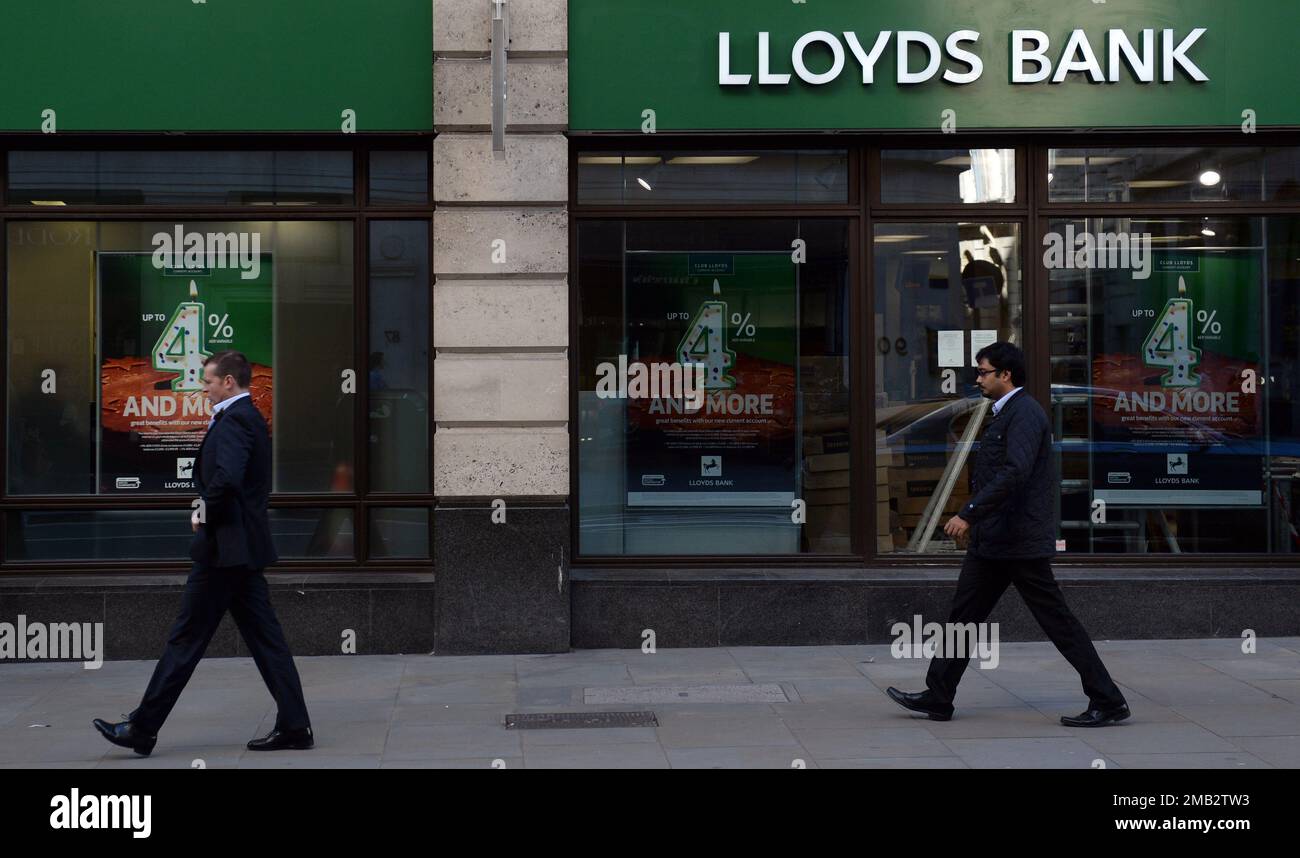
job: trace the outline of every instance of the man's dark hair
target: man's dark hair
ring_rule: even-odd
[[[233,376],[239,388],[246,388],[250,387],[252,371],[250,363],[242,352],[228,350],[215,353],[204,361],[204,366],[215,364],[215,372],[218,378],[223,378],[228,375]]]
[[[1022,387],[1025,382],[1025,359],[1022,350],[1013,344],[1005,342],[996,342],[981,349],[976,355],[976,361],[985,360],[998,372],[1007,371],[1011,373],[1013,386]]]

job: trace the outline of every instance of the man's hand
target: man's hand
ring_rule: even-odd
[[[197,532],[201,522],[199,509],[195,509],[192,513],[191,520],[192,532],[198,533]]]
[[[954,516],[948,521],[944,527],[944,533],[948,536],[954,539],[961,539],[966,537],[971,525],[959,516]]]

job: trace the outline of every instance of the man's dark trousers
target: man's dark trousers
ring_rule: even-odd
[[[266,685],[279,707],[275,730],[292,730],[310,726],[300,680],[281,627],[270,604],[267,583],[262,572],[243,567],[202,568],[196,563],[187,580],[180,614],[169,635],[166,648],[156,667],[140,706],[127,717],[149,734],[157,734],[198,664],[227,610],[231,613]]]
[[[1086,631],[1070,610],[1051,571],[1050,558],[1017,558],[991,559],[968,554],[964,560],[949,621],[953,623],[984,623],[1009,585],[1014,584],[1042,629],[1080,676],[1092,708],[1111,709],[1125,703],[1125,699],[1105,668]],[[927,676],[927,688],[942,702],[952,706],[958,684],[967,667],[969,658],[936,658],[931,661]]]

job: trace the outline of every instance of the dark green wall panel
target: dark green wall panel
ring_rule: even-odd
[[[40,131],[42,110],[56,110],[58,131],[339,131],[344,108],[357,111],[357,131],[419,131],[432,129],[432,3],[428,0],[213,0],[197,4],[187,0],[5,0],[0,7],[0,131]]]

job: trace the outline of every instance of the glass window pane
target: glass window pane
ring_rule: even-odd
[[[272,534],[279,559],[354,559],[355,553],[353,509],[347,508],[294,508],[269,509]]]
[[[353,201],[353,165],[351,151],[16,151],[9,153],[8,202],[17,205],[343,205]]]
[[[1117,253],[1050,257],[1053,416],[1063,478],[1060,498],[1061,532],[1069,551],[1097,553],[1291,553],[1299,550],[1294,482],[1300,460],[1295,407],[1300,381],[1296,310],[1300,281],[1300,218],[1197,217],[1149,217],[1052,220],[1047,235],[1066,247],[1073,238],[1081,247],[1119,245]]]
[[[580,550],[585,555],[848,553],[850,549],[850,383],[848,334],[849,220],[713,220],[580,223],[578,239],[579,340],[578,347]],[[807,263],[795,265],[789,248],[797,237],[807,241]],[[806,500],[806,524],[792,521],[793,501]],[[643,389],[634,379],[654,375],[653,387]]]
[[[227,348],[243,351],[254,365],[251,393],[272,431],[275,492],[352,492],[355,397],[345,389],[344,372],[358,369],[353,352],[353,242],[351,221],[275,222],[8,222],[8,391],[9,491],[14,494],[72,494],[193,493],[188,467],[206,430],[209,408],[198,381],[204,356]]]
[[[384,559],[430,559],[429,522],[429,508],[384,508],[370,510],[370,557]]]
[[[419,493],[429,491],[429,310],[431,283],[429,264],[429,223],[425,221],[372,221],[370,241],[370,353],[368,362],[370,479],[370,491]]]
[[[952,553],[959,549],[943,534],[942,525],[970,499],[970,446],[991,409],[975,384],[973,353],[992,341],[1009,341],[1024,348],[1022,320],[1024,289],[1020,224],[994,222],[877,224],[874,237],[876,298],[873,345],[875,352],[876,550],[880,553]]]
[[[66,510],[12,511],[7,514],[6,561],[33,561],[166,560],[188,561],[192,536],[188,510]],[[306,559],[313,558],[352,559],[354,548],[353,514],[351,509],[293,508],[272,508],[269,513],[272,534],[280,559]]]
[[[1054,202],[1145,202],[1152,203],[1248,201],[1292,201],[1300,199],[1300,148],[1217,147],[1170,147],[1166,148],[1138,148],[1054,149],[1049,151],[1049,198]]]
[[[1016,201],[1016,153],[1014,149],[951,149],[947,150],[882,150],[881,155],[881,201],[887,204],[951,204],[1012,203]]]
[[[46,561],[159,560],[188,560],[192,533],[189,521],[189,510],[69,510],[11,511],[7,513],[6,562]]]
[[[425,151],[393,151],[382,150],[371,152],[369,166],[369,204],[374,205],[423,205],[428,203],[428,185],[429,153]]]
[[[583,153],[578,156],[578,202],[584,204],[657,205],[661,204],[844,203],[848,200],[848,156],[846,150],[816,151],[788,151],[754,150],[718,152],[698,151],[669,152]]]

